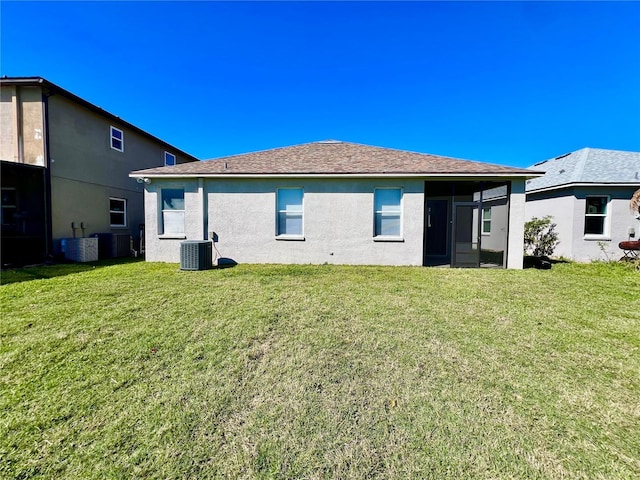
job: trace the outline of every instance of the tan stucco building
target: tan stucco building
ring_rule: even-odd
[[[197,161],[194,157],[108,112],[42,78],[0,78],[0,161],[2,180],[2,265],[38,262],[60,253],[62,239],[95,234],[137,238],[140,224],[144,224],[143,187],[127,175],[133,170]]]

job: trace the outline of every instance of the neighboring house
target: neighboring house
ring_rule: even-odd
[[[536,164],[530,168],[546,171],[544,176],[528,180],[526,187],[526,218],[552,216],[560,241],[553,255],[584,262],[595,260],[617,259],[623,255],[618,246],[619,242],[640,237],[640,224],[629,209],[631,196],[640,186],[640,152],[633,152],[585,148]]]
[[[5,78],[0,79],[0,155],[2,198],[1,210],[2,264],[21,264],[40,261],[60,252],[61,238],[94,234],[122,234],[137,237],[140,225],[144,222],[143,187],[127,175],[132,170],[197,161],[197,159],[42,78]]]
[[[223,256],[242,263],[278,263],[416,265],[484,266],[522,268],[525,179],[543,174],[529,170],[337,141],[322,141],[182,165],[131,172],[131,176],[145,181],[146,259],[152,261],[179,262],[181,241],[215,239],[217,248]],[[484,195],[501,187],[502,195]]]

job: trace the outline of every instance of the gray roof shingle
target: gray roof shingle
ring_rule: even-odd
[[[640,152],[635,152],[589,148],[585,148],[533,165],[531,169],[542,170],[546,172],[544,176],[528,180],[526,190],[528,192],[577,184],[621,184],[640,185]]]
[[[433,155],[339,141],[331,140],[309,143],[231,156],[187,164],[143,170],[132,172],[131,176],[152,176],[245,175],[330,175],[409,174],[496,175],[535,176],[542,173],[530,170]]]

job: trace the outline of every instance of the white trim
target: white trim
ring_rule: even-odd
[[[379,239],[379,241],[390,241],[393,239],[400,241],[403,237],[403,206],[404,194],[403,187],[399,186],[387,186],[383,187],[374,187],[373,204],[373,240]],[[377,211],[375,207],[376,193],[379,190],[399,190],[400,194],[399,207],[399,211]],[[399,215],[400,226],[398,235],[376,235],[376,225],[377,215],[381,214],[383,217],[385,213],[396,215]]]
[[[186,192],[184,186],[164,186],[159,189],[158,202],[159,202],[158,231],[158,238],[183,238],[186,233]],[[182,197],[184,205],[184,209],[163,209],[163,192],[166,190],[182,190]],[[183,217],[182,232],[177,232],[165,233],[165,212],[182,213]]]
[[[124,152],[124,131],[112,125],[110,127],[110,145],[111,149],[121,152]],[[121,143],[121,148],[114,147],[114,143],[113,145],[114,140],[115,140]],[[113,132],[115,131],[120,132],[121,136],[121,138],[114,137]]]
[[[302,235],[293,235],[284,234],[280,235],[276,235],[275,240],[282,241],[305,241],[305,237]]]
[[[276,200],[275,211],[276,215],[275,222],[275,238],[283,240],[304,240],[304,196],[305,198],[304,187],[300,186],[288,186],[286,187],[276,187],[276,195],[275,202]],[[280,194],[278,193],[282,190],[300,190],[302,194],[302,202],[300,210],[282,210],[278,209]],[[283,213],[299,214],[301,217],[301,230],[300,234],[278,233],[281,231],[280,224],[280,214]]]
[[[140,173],[130,173],[128,177],[135,178],[159,178],[174,179],[197,178],[221,178],[225,179],[238,178],[254,178],[258,179],[267,178],[369,178],[422,178],[426,179],[437,178],[446,178],[467,179],[472,180],[480,177],[486,179],[494,178],[499,179],[507,178],[514,179],[525,179],[543,175],[515,174],[472,174],[468,173],[462,174],[438,173],[387,173],[325,174],[304,174],[290,173],[258,174],[254,173],[250,174],[217,174],[195,173],[171,174],[160,174],[146,173],[143,171]]]
[[[109,197],[109,209],[110,223],[110,227],[115,228],[126,228],[128,225],[127,220],[128,222],[127,215],[127,199],[123,198],[115,197]],[[111,214],[118,214],[123,213],[124,223],[122,224],[115,224],[111,222]],[[112,210],[111,205],[111,200],[122,202],[124,203],[124,210],[121,212],[116,210]]]
[[[590,214],[585,211],[583,214],[583,238],[586,240],[610,240],[611,238],[610,232],[611,218],[611,207],[610,209],[611,199],[610,195],[587,195],[584,197],[585,209],[589,198],[606,198],[605,213],[603,214]],[[586,223],[587,218],[604,218],[603,227],[603,231],[601,234],[585,233]]]
[[[486,207],[483,206],[481,210],[481,235],[487,236],[491,235],[492,225],[492,206]],[[484,228],[485,222],[489,222],[489,230],[487,231],[486,232]],[[489,211],[489,217],[487,220],[484,216],[485,209]]]
[[[164,166],[173,166],[177,164],[177,160],[176,155],[170,152],[166,151],[164,151]],[[169,164],[167,162],[167,157],[169,156],[173,157],[173,163]]]
[[[533,190],[526,190],[526,195],[537,193],[541,193],[549,191],[558,190],[576,187],[629,187],[636,188],[640,187],[640,183],[636,183],[632,182],[626,183],[614,182],[612,183],[570,183],[559,185],[542,188]]]

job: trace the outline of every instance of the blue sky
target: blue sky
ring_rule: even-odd
[[[43,77],[188,152],[203,159],[319,140],[335,139],[524,167],[583,147],[640,150],[640,2],[58,2],[14,2],[1,1],[0,75]]]

